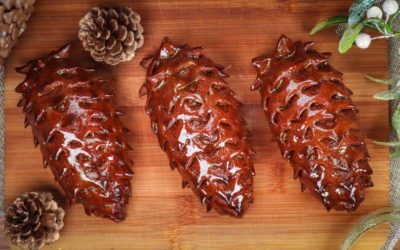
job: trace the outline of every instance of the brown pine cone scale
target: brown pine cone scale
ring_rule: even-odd
[[[109,218],[115,221],[120,221],[125,218],[126,208],[131,193],[130,180],[133,174],[130,168],[132,163],[128,156],[127,152],[130,148],[124,135],[125,129],[118,118],[119,114],[113,103],[113,92],[109,81],[100,77],[96,70],[79,67],[69,60],[70,46],[64,48],[42,59],[35,60],[25,66],[18,69],[20,73],[28,74],[26,78],[15,90],[24,96],[18,105],[24,109],[26,119],[25,125],[31,125],[34,139],[35,146],[39,145],[43,155],[43,161],[45,166],[49,165],[55,177],[71,201],[76,201],[83,204],[87,215],[93,213],[98,216]]]
[[[352,92],[342,83],[342,74],[331,67],[328,62],[330,55],[326,53],[320,54],[313,48],[314,43],[292,42],[289,38],[282,36],[278,43],[276,51],[273,55],[258,57],[252,60],[258,74],[252,90],[260,89],[263,107],[273,134],[280,147],[283,157],[289,160],[294,170],[294,176],[300,179],[302,190],[308,188],[317,198],[321,200],[327,209],[355,211],[364,198],[364,189],[373,186],[370,176],[373,172],[368,163],[369,156],[356,114],[358,111],[350,98]]]
[[[235,99],[233,92],[224,80],[225,74],[222,67],[203,55],[200,47],[192,48],[187,45],[179,46],[174,45],[169,39],[165,38],[157,55],[143,63],[147,70],[147,80],[140,91],[141,95],[147,94],[146,112],[150,116],[152,130],[157,136],[161,147],[166,153],[170,161],[171,168],[177,168],[183,180],[182,187],[190,186],[193,191],[207,207],[207,210],[214,209],[221,214],[227,214],[239,217],[243,215],[252,201],[253,181],[254,172],[253,163],[253,152],[249,145],[247,138],[248,133],[237,109],[240,103]]]

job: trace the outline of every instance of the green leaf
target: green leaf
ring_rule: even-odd
[[[377,17],[372,17],[374,18],[369,18],[363,21],[363,22],[365,26],[381,33],[385,35],[392,35],[393,33],[392,27],[383,20]]]
[[[376,32],[380,33],[380,30],[377,29],[375,25],[369,23],[365,23],[365,27]]]
[[[322,21],[315,25],[315,27],[310,31],[310,35],[313,35],[329,27],[340,24],[347,23],[348,19],[348,17],[346,16],[334,16]]]
[[[392,157],[400,157],[400,152],[394,152],[389,155]]]
[[[377,141],[372,141],[376,144],[379,145],[388,146],[392,146],[390,147],[395,146],[400,146],[400,141],[395,142],[391,142]]]
[[[340,41],[339,46],[339,52],[342,53],[346,53],[353,45],[357,37],[363,28],[364,27],[364,23],[358,23],[353,26],[349,26],[345,31]]]
[[[396,89],[393,89],[389,90],[375,94],[374,97],[375,99],[384,100],[395,100],[400,98],[400,91]]]
[[[361,21],[368,9],[372,6],[378,1],[376,0],[355,0],[349,10],[350,15],[349,13],[348,25],[351,26],[352,26]]]
[[[386,80],[373,77],[369,75],[365,75],[365,77],[369,80],[373,82],[379,83],[386,84],[390,85],[395,84],[398,82],[394,80]]]
[[[372,212],[366,216],[361,218],[361,219],[346,236],[341,246],[340,245],[340,250],[350,250],[354,242],[362,235],[368,230],[376,226],[386,223],[392,222],[396,222],[400,221],[400,207],[391,207],[382,209]]]
[[[400,15],[400,11],[397,12],[391,16],[389,22],[388,22],[391,27],[395,26],[394,25],[394,23],[399,16]]]
[[[396,133],[398,139],[399,137],[400,139],[400,106],[398,105],[392,115],[392,126]]]

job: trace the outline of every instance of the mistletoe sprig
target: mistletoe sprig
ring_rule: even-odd
[[[380,39],[387,39],[393,37],[400,37],[400,32],[395,32],[394,25],[400,15],[399,4],[396,0],[384,0],[381,8],[375,5],[382,1],[374,0],[355,0],[352,6],[350,7],[348,16],[337,16],[331,17],[317,24],[309,34],[313,35],[329,27],[334,26],[344,27],[344,32],[340,40],[338,49],[340,53],[346,53],[354,44],[358,47],[362,49],[368,48],[373,40]],[[400,78],[396,81],[379,79],[370,76],[366,76],[367,79],[374,82],[386,84],[391,86],[390,90],[375,94],[374,98],[381,100],[385,100],[389,101],[400,100]],[[400,104],[398,104],[392,116],[392,126],[396,133],[398,140],[394,142],[388,142],[374,141],[376,144],[390,146],[400,146]],[[373,37],[364,31],[373,31],[369,33],[380,33]],[[400,152],[396,152],[391,154],[400,158]]]
[[[317,24],[309,34],[313,35],[329,27],[338,25],[342,25],[346,28],[339,42],[339,53],[345,53],[355,44],[362,49],[368,48],[372,41],[378,39],[385,39],[393,37],[400,37],[400,32],[395,32],[393,29],[394,22],[400,13],[399,8],[399,3],[395,0],[385,0],[381,8],[373,5],[379,1],[375,0],[358,0],[354,2],[349,11],[349,16],[337,16],[331,17]],[[372,38],[370,34],[361,31],[368,30],[380,33],[381,34]]]

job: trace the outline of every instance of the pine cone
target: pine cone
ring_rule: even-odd
[[[158,53],[152,60],[146,60],[142,62],[147,69],[147,81],[141,89],[140,96],[147,94],[146,112],[151,118],[152,130],[157,136],[161,147],[168,155],[171,168],[177,167],[183,179],[183,187],[190,186],[194,192],[207,207],[207,211],[214,208],[217,212],[234,216],[242,216],[252,201],[253,181],[254,172],[252,156],[253,152],[249,145],[247,138],[248,134],[244,122],[239,115],[237,109],[240,103],[235,99],[233,92],[223,78],[225,74],[221,65],[217,65],[202,54],[202,48],[191,48],[187,45],[178,47],[172,44],[169,39],[165,38]]]
[[[53,200],[52,194],[46,192],[42,193],[34,192],[22,193],[9,207],[6,213],[5,222],[5,233],[10,239],[12,244],[16,245],[23,249],[41,249],[45,244],[49,244],[59,239],[59,231],[64,227],[63,218],[65,213],[63,209],[58,206],[57,202]]]
[[[2,0],[0,3],[0,65],[4,63],[4,61],[8,56],[11,52],[12,49],[17,42],[20,35],[25,31],[26,27],[26,23],[33,11],[33,5],[35,2],[35,0]]]
[[[341,39],[346,29],[347,25],[345,24],[339,24],[336,26],[336,30],[335,30],[337,38],[340,39]]]
[[[314,50],[312,42],[304,43],[299,42],[293,43],[289,38],[282,36],[279,40],[275,54],[271,56],[260,56],[252,61],[259,75],[251,89],[260,89],[264,109],[274,136],[278,142],[283,156],[290,161],[293,167],[295,178],[300,177],[302,189],[309,188],[313,194],[323,202],[327,209],[355,211],[364,198],[364,189],[372,186],[371,175],[372,171],[368,163],[369,157],[361,130],[356,115],[357,110],[350,98],[352,92],[342,83],[342,74],[331,67],[328,62],[329,53],[320,54]]]
[[[18,105],[23,108],[26,117],[25,126],[31,125],[34,138],[34,145],[40,145],[43,156],[45,166],[49,165],[55,177],[71,201],[76,201],[83,204],[87,215],[93,213],[98,216],[110,218],[115,221],[120,221],[125,218],[126,208],[131,193],[130,180],[133,174],[130,168],[131,162],[127,152],[130,148],[124,135],[127,130],[123,126],[118,118],[121,114],[117,111],[113,102],[113,93],[109,80],[101,78],[98,71],[80,67],[70,60],[70,45],[61,50],[51,54],[46,58],[33,61],[18,71],[27,75],[26,79],[15,89],[24,96]]]
[[[105,5],[103,6],[95,7],[81,19],[79,25],[80,25],[79,38],[82,42],[83,46],[86,51],[89,51],[94,60],[112,65],[131,60],[135,55],[136,50],[143,46],[144,41],[143,32],[143,28],[140,23],[141,19],[139,15],[128,7],[122,6],[109,6]]]

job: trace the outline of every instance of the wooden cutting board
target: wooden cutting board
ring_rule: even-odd
[[[379,76],[386,76],[386,42],[374,42],[369,50],[352,49],[347,55],[340,55],[337,51],[338,42],[332,29],[310,38],[308,32],[318,20],[337,14],[346,13],[352,1],[273,0],[269,1],[237,0],[226,1],[206,0],[157,1],[153,0],[131,1],[117,1],[128,5],[142,15],[145,32],[145,45],[139,52],[134,60],[116,67],[117,105],[127,114],[122,120],[131,131],[128,137],[135,150],[130,154],[134,161],[133,196],[126,221],[117,224],[109,220],[86,216],[81,205],[66,206],[65,227],[62,231],[60,240],[45,249],[294,249],[337,249],[346,234],[360,217],[371,211],[388,205],[389,189],[389,164],[387,148],[373,144],[371,140],[386,140],[388,133],[388,116],[387,103],[372,99],[372,94],[384,90],[385,86],[368,82],[363,78],[364,73]],[[217,62],[226,65],[231,65],[229,82],[240,100],[244,103],[243,114],[253,135],[250,140],[257,152],[255,186],[255,201],[243,219],[237,219],[218,215],[213,211],[208,213],[189,189],[182,190],[178,171],[170,171],[167,159],[151,132],[149,120],[144,111],[145,98],[138,98],[138,89],[144,81],[145,71],[138,65],[142,58],[155,52],[164,36],[168,36],[175,42],[206,46],[205,53]],[[373,178],[375,186],[366,192],[366,200],[356,213],[328,211],[307,192],[301,194],[299,180],[293,180],[292,168],[281,157],[262,112],[259,93],[249,91],[250,85],[256,76],[250,60],[257,55],[271,52],[282,32],[294,39],[315,40],[319,51],[333,51],[332,64],[344,74],[346,84],[354,91],[353,99],[360,110],[359,117],[366,136],[374,172]],[[6,117],[5,144],[5,206],[9,205],[19,193],[31,190],[61,190],[48,169],[43,169],[39,149],[34,148],[30,128],[24,129],[22,111],[15,106],[20,98],[13,90],[24,77],[14,72],[14,68],[61,46],[77,36],[79,19],[92,7],[103,1],[59,0],[38,0],[27,30],[14,50],[7,64],[5,90],[5,113]],[[378,249],[384,241],[387,233],[387,227],[379,227],[358,243],[358,249]],[[57,198],[65,199],[61,191]]]

